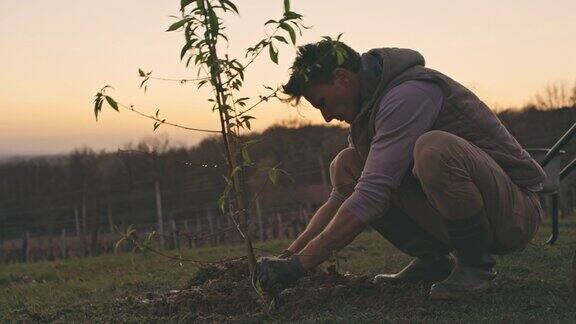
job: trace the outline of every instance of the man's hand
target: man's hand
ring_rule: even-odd
[[[354,215],[345,209],[340,208],[337,214],[323,231],[307,245],[304,249],[299,252],[299,261],[302,267],[309,270],[313,269],[318,265],[330,257],[334,251],[337,251],[349,244],[367,225]]]
[[[277,258],[282,259],[287,259],[293,256],[295,253],[287,249],[283,251],[277,256]]]
[[[300,277],[304,276],[305,272],[300,263],[296,255],[292,255],[286,258],[272,257],[264,257],[259,259],[256,266],[256,277],[264,292],[273,294],[277,294],[285,288],[296,282]]]

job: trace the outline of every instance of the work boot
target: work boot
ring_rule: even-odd
[[[373,280],[374,284],[391,283],[405,283],[423,281],[429,281],[433,282],[441,280],[447,277],[450,273],[453,267],[453,259],[448,255],[443,255],[439,256],[433,256],[420,259],[420,258],[413,259],[406,267],[396,274],[380,274],[375,276]]]
[[[495,287],[495,280],[496,274],[493,269],[495,261],[488,251],[492,238],[490,226],[483,210],[467,218],[456,220],[446,220],[445,222],[450,240],[451,244],[455,250],[456,264],[448,278],[441,282],[435,284],[431,287],[430,296],[433,299],[450,299],[455,300],[466,299],[490,290]]]
[[[490,267],[486,268],[480,267],[473,267],[464,265],[457,261],[452,273],[443,281],[433,284],[430,291],[430,296],[432,299],[443,300],[466,300],[483,293],[490,291],[497,286],[495,282],[496,272]]]

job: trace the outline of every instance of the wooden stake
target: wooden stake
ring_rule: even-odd
[[[196,237],[202,232],[202,218],[201,220],[202,215],[201,213],[197,213],[196,218],[196,230],[195,235]],[[196,247],[202,246],[201,245],[201,243],[198,238],[196,238],[195,241],[195,243]]]
[[[82,255],[85,256],[87,255],[88,246],[86,239],[86,217],[86,195],[85,191],[83,191],[82,196],[82,204],[81,208],[82,218],[82,228],[81,232],[82,250]]]
[[[27,230],[23,239],[22,250],[23,248],[23,257],[25,262],[30,262],[30,238],[30,234]]]
[[[256,211],[258,224],[259,232],[259,237],[260,241],[264,241],[264,229],[262,215],[261,210],[260,199],[258,195],[256,198],[255,205],[256,203]]]
[[[62,259],[65,259],[67,256],[67,250],[66,233],[66,229],[64,228],[62,228],[61,233],[60,247],[61,249],[60,254]]]
[[[278,238],[283,238],[283,227],[282,214],[280,213],[276,213],[277,219],[278,225],[277,223],[278,233]]]
[[[75,226],[76,232],[76,236],[79,237],[80,237],[80,225],[78,213],[78,208],[75,204],[74,208]]]
[[[186,235],[186,239],[187,247],[190,248],[192,247],[192,243],[190,230],[189,227],[188,220],[184,220],[184,228]]]
[[[173,240],[174,248],[177,249],[179,248],[179,237],[178,232],[176,227],[176,223],[174,219],[171,219],[171,231],[173,238]]]
[[[114,225],[112,211],[110,204],[109,206],[108,204],[107,209],[107,214],[108,218],[109,228],[111,234],[114,233]]]
[[[156,201],[157,223],[157,229],[159,237],[160,245],[161,249],[164,249],[165,245],[164,240],[164,228],[163,224],[162,205],[161,197],[160,184],[158,180],[156,180],[155,183],[155,195]]]
[[[210,239],[211,245],[215,245],[215,239],[214,234],[215,234],[213,221],[212,217],[212,213],[210,208],[206,208],[206,212],[208,220],[210,233]]]

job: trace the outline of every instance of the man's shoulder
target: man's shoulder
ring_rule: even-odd
[[[393,103],[397,103],[399,101],[406,101],[411,104],[414,104],[428,100],[431,100],[433,103],[441,101],[443,97],[443,93],[440,86],[433,82],[422,80],[408,80],[397,85],[385,94],[380,100],[379,105],[381,109],[384,106],[388,106]]]

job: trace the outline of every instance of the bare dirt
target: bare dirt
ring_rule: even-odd
[[[250,320],[279,316],[283,319],[297,319],[308,316],[313,309],[317,309],[320,305],[340,299],[348,299],[356,305],[363,304],[367,307],[376,307],[383,302],[381,291],[384,287],[374,285],[369,275],[339,274],[333,265],[325,271],[319,271],[299,280],[294,286],[286,289],[274,298],[274,306],[268,314],[264,311],[265,307],[261,299],[255,291],[250,282],[245,261],[233,261],[202,267],[189,281],[186,287],[180,290],[174,290],[163,293],[149,293],[140,300],[141,305],[159,317],[174,317],[184,319],[207,320],[220,320],[245,318]],[[387,287],[388,294],[392,287]],[[272,300],[269,296],[267,302]],[[393,297],[389,295],[387,299]]]
[[[274,300],[274,306],[268,310],[250,283],[246,261],[231,261],[200,268],[182,289],[163,292],[151,292],[137,298],[136,312],[148,314],[146,318],[173,319],[177,321],[222,322],[356,322],[389,321],[393,322],[420,321],[444,321],[449,318],[456,320],[464,318],[475,319],[484,318],[488,313],[509,314],[496,316],[505,322],[511,314],[525,320],[539,319],[565,307],[556,303],[570,297],[565,294],[566,287],[562,288],[563,296],[553,293],[554,303],[533,296],[540,296],[543,292],[552,291],[555,286],[540,280],[528,280],[520,276],[514,268],[508,269],[509,275],[502,276],[497,282],[499,287],[496,292],[479,297],[471,304],[464,302],[446,302],[430,300],[428,294],[430,283],[395,284],[377,285],[372,283],[372,274],[360,274],[340,273],[332,266],[302,278],[293,286],[282,291]],[[514,300],[513,305],[504,305],[509,300]],[[576,255],[574,255],[574,267],[576,267]]]

